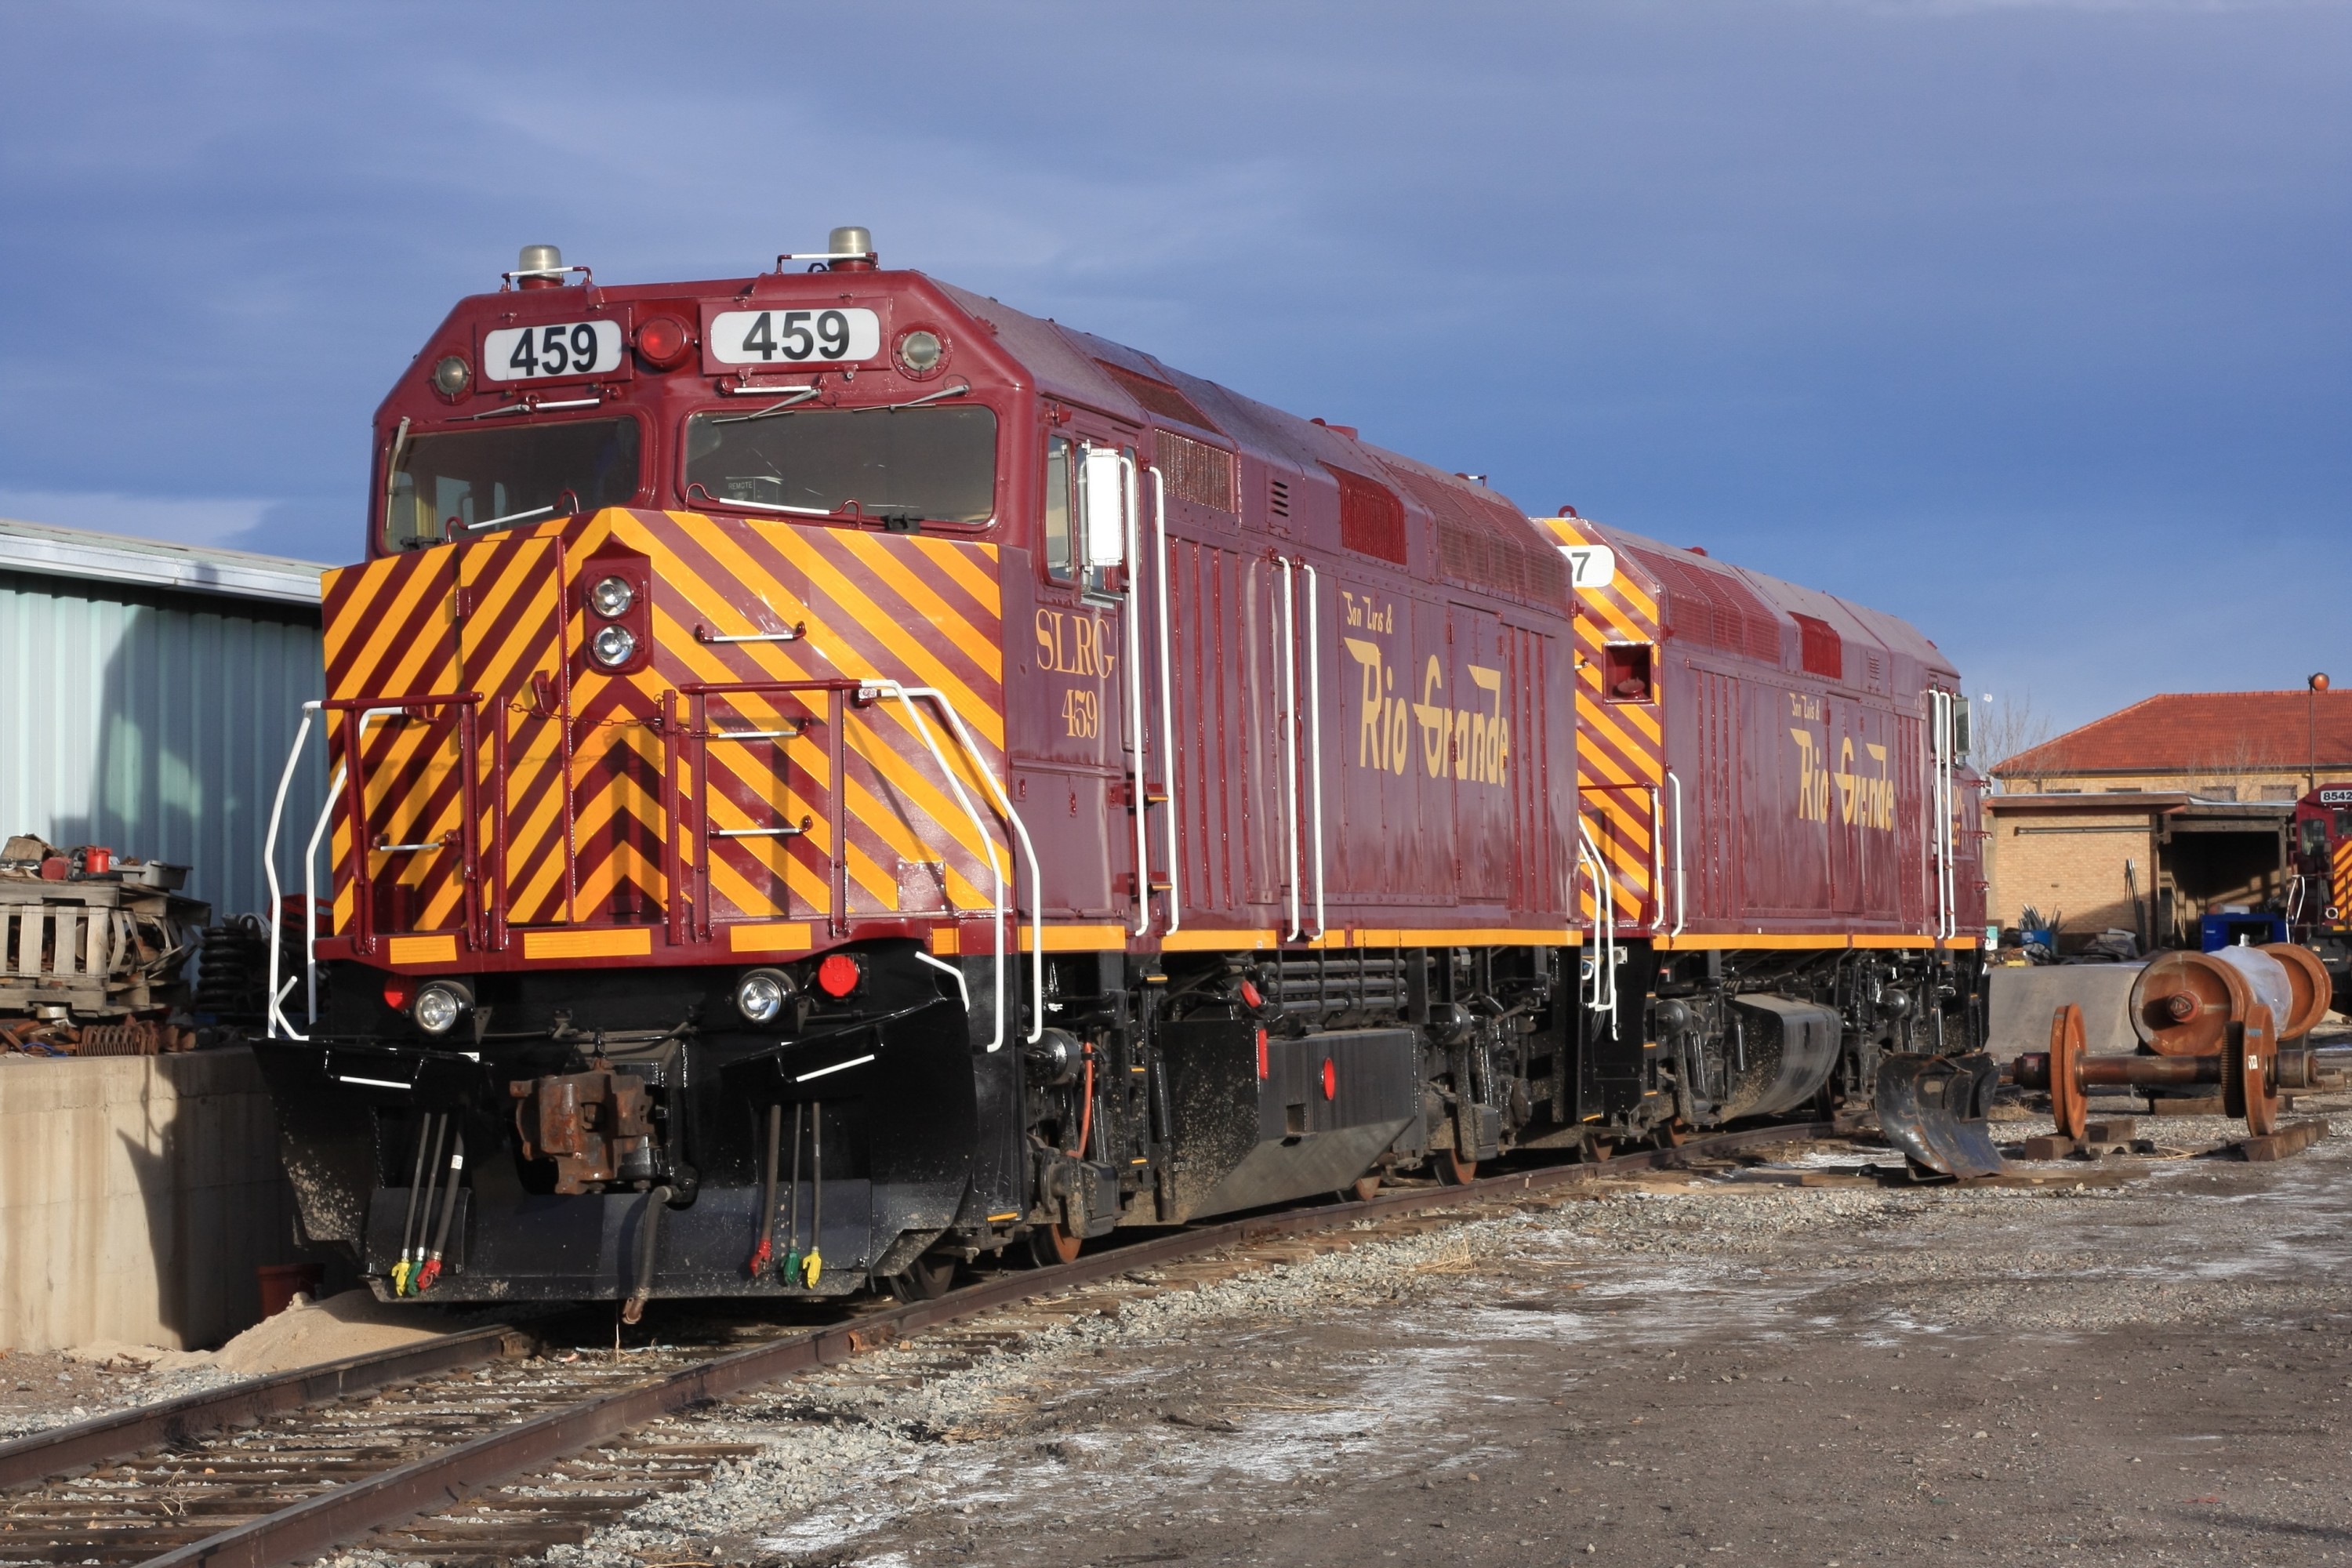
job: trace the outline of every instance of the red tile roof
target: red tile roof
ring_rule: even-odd
[[[2352,689],[2310,693],[2296,689],[2277,691],[2158,694],[1997,763],[1991,771],[2000,778],[2089,773],[2226,773],[2259,769],[2302,769],[2313,756],[2312,720],[2315,718],[2316,761],[2322,769],[2340,772],[2352,765]]]

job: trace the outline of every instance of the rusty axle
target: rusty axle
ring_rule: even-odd
[[[2076,1058],[2075,1081],[2078,1088],[2173,1088],[2216,1084],[2223,1082],[2223,1056],[2084,1056]],[[2306,1089],[2319,1087],[2318,1053],[2307,1048],[2284,1048],[2276,1053],[2275,1087],[2282,1089]],[[2049,1090],[2051,1054],[2045,1052],[2022,1054],[2015,1060],[2014,1080],[2021,1089]]]

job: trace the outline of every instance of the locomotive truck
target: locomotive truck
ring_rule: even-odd
[[[984,1255],[1066,1259],[1090,1238],[1420,1176],[1458,1182],[1514,1148],[1589,1152],[1746,1118],[1881,1100],[1930,1164],[1968,1142],[1980,1035],[1973,800],[1950,665],[1893,619],[1585,521],[1536,525],[1494,489],[915,271],[884,269],[864,230],[836,229],[825,252],[731,280],[609,288],[544,246],[440,324],[377,412],[365,559],[325,579],[326,696],[305,711],[332,778],[314,823],[272,815],[304,888],[274,906],[302,931],[261,1049],[307,1237],[347,1252],[381,1293],[454,1300],[722,1295],[930,1294]]]

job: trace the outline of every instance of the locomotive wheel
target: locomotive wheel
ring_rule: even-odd
[[[1435,1173],[1441,1184],[1455,1186],[1466,1185],[1476,1178],[1478,1162],[1475,1159],[1464,1160],[1453,1147],[1440,1152],[1435,1162]]]
[[[2278,1103],[2271,1087],[2275,1074],[2275,1026],[2268,1005],[2258,1004],[2252,1009],[2242,1030],[2233,1031],[2224,1056],[2223,1077],[2225,1111],[2244,1118],[2251,1136],[2265,1136],[2276,1130]]]
[[[901,1301],[909,1302],[934,1300],[947,1293],[953,1284],[958,1260],[953,1256],[926,1255],[918,1258],[901,1273],[889,1279],[887,1282],[893,1296]]]
[[[1071,1235],[1057,1224],[1034,1228],[1028,1233],[1028,1242],[1032,1259],[1037,1267],[1048,1268],[1075,1261],[1079,1255],[1083,1243],[1083,1238]]]
[[[2087,1122],[2087,1103],[2079,1080],[2079,1065],[2084,1050],[2084,1030],[2081,1008],[2074,1004],[2064,1004],[2054,1011],[2051,1027],[2049,1072],[2053,1114],[2058,1134],[2076,1141],[2084,1137]]]

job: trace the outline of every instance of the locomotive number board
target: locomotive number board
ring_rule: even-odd
[[[880,353],[881,330],[878,316],[874,310],[851,308],[825,308],[721,311],[711,317],[706,336],[709,355],[719,363],[739,365],[824,363],[868,360]]]
[[[484,335],[482,352],[482,374],[485,381],[504,383],[558,377],[579,377],[605,374],[619,369],[624,357],[625,333],[620,323],[611,319],[497,330]]]
[[[1605,546],[1580,544],[1558,546],[1570,568],[1571,587],[1576,588],[1605,588],[1614,581],[1616,567],[1613,550]]]

